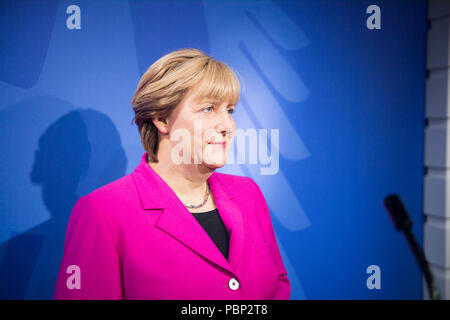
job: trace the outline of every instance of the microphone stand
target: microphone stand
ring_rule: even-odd
[[[397,230],[403,232],[408,242],[408,244],[414,255],[417,262],[418,263],[427,283],[428,291],[432,300],[439,300],[441,299],[438,291],[435,285],[434,279],[424,255],[423,251],[420,248],[411,230],[412,224],[413,224],[401,200],[398,195],[394,194],[387,196],[384,200],[384,205],[388,212],[391,220]]]

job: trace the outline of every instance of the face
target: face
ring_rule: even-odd
[[[198,85],[191,88],[186,94],[184,98],[175,109],[170,116],[168,120],[168,127],[172,150],[171,158],[174,163],[181,163],[201,164],[212,169],[220,168],[226,164],[227,155],[231,147],[236,127],[235,123],[232,117],[235,106],[227,101],[216,101],[207,98],[199,100],[198,95]]]

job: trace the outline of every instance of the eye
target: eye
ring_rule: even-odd
[[[202,111],[204,111],[208,113],[210,113],[212,111],[213,107],[214,106],[209,106],[205,107]]]
[[[229,108],[231,109],[227,109],[227,110],[229,114],[233,114],[234,112],[234,108]]]

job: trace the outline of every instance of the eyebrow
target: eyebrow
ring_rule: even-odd
[[[196,102],[201,103],[209,102],[211,103],[215,103],[215,104],[219,102],[219,101],[213,98],[209,98],[205,97],[204,98],[196,99]]]
[[[198,99],[197,102],[201,104],[201,103],[205,103],[206,102],[216,104],[220,103],[220,101],[212,98],[204,98],[202,99]],[[228,107],[232,106],[234,107],[237,105],[235,104],[230,104],[226,106]]]

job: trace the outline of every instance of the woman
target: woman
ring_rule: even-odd
[[[278,248],[267,205],[260,189],[251,178],[218,173],[214,170],[225,165],[236,127],[232,115],[240,96],[239,82],[233,72],[224,64],[213,59],[197,49],[182,49],[170,53],[157,60],[142,77],[132,101],[135,121],[138,127],[145,152],[138,167],[131,173],[79,199],[72,212],[67,231],[63,257],[55,291],[55,299],[289,299],[290,285]]]

